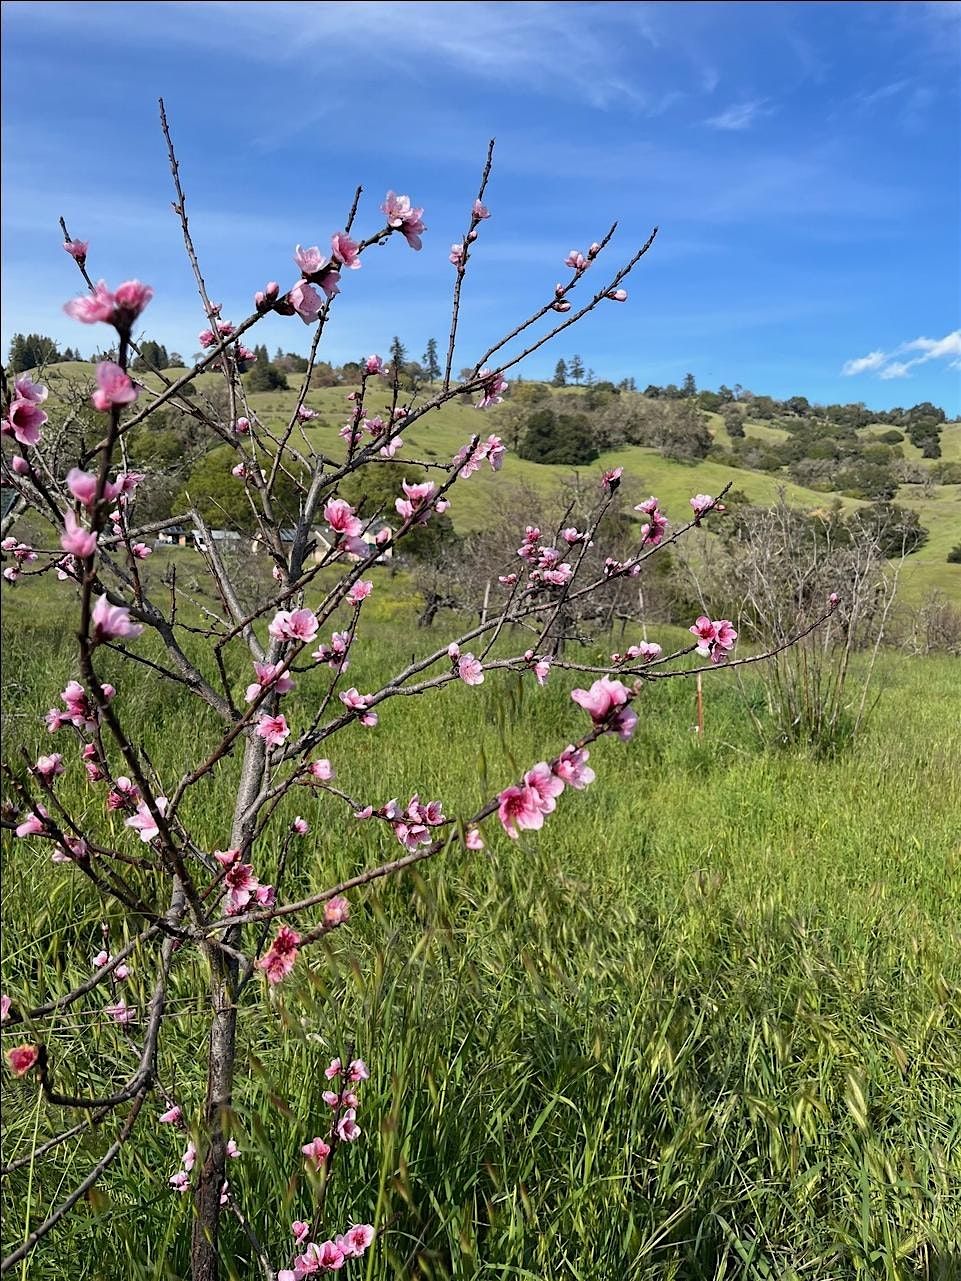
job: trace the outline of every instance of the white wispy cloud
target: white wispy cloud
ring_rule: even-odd
[[[889,353],[879,350],[870,352],[865,356],[848,360],[842,366],[841,373],[847,377],[870,372],[875,374],[884,381],[910,377],[912,369],[932,361],[947,360],[950,369],[961,368],[961,328],[951,332],[939,339],[920,337],[901,344]],[[910,356],[907,360],[899,357]]]
[[[750,128],[757,119],[771,114],[775,108],[767,104],[767,99],[755,99],[732,105],[718,115],[709,118],[704,122],[711,128],[726,131],[742,131]]]

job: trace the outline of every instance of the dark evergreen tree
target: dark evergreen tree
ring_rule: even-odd
[[[8,363],[9,370],[14,373],[35,369],[46,364],[57,362],[60,358],[56,341],[47,336],[35,333],[25,335],[17,333],[12,339]]]
[[[576,385],[579,385],[584,375],[584,368],[580,355],[574,355],[571,360],[569,367],[569,373]]]
[[[424,356],[422,361],[424,373],[428,381],[436,381],[440,376],[442,372],[439,361],[437,343],[432,336],[428,340]]]
[[[681,394],[686,398],[693,397],[697,394],[697,390],[695,378],[692,373],[687,373],[684,378],[681,387]]]
[[[560,388],[567,385],[567,365],[563,358],[560,358],[556,365],[552,382],[552,386]]]

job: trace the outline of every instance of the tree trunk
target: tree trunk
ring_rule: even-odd
[[[219,1276],[219,1231],[221,1212],[220,1196],[225,1178],[227,1134],[224,1127],[232,1106],[232,1091],[235,1072],[237,1013],[235,999],[238,971],[237,962],[218,949],[210,948],[208,953],[211,972],[211,1001],[212,1017],[208,1045],[208,1065],[204,1123],[207,1145],[194,1198],[194,1218],[191,1247],[191,1281],[216,1281]],[[256,813],[249,812],[261,788],[266,760],[266,747],[262,739],[249,737],[246,744],[231,833],[231,847],[246,850],[256,824]],[[237,941],[229,931],[224,940],[229,944]]]

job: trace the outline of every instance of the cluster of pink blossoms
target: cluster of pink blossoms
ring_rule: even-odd
[[[241,860],[240,849],[230,849],[226,851],[213,851],[213,857],[223,869],[222,884],[225,890],[225,915],[238,915],[252,905],[271,907],[275,902],[275,892],[272,886],[261,883],[255,874],[252,865]]]
[[[9,403],[7,412],[0,425],[0,433],[5,436],[13,436],[20,444],[31,447],[38,443],[43,425],[47,422],[47,414],[38,407],[47,399],[48,389],[45,385],[34,383],[26,374],[16,377],[14,384],[14,394]]]
[[[616,652],[611,654],[611,666],[620,666],[628,662],[637,661],[649,663],[660,657],[662,653],[662,647],[656,643],[643,641],[636,645],[629,646],[624,654]]]
[[[333,1112],[327,1138],[316,1136],[300,1148],[308,1166],[318,1173],[325,1170],[336,1142],[351,1143],[359,1138],[362,1131],[356,1120],[359,1103],[356,1087],[370,1076],[364,1060],[354,1059],[345,1067],[339,1057],[330,1062],[324,1073],[328,1081],[334,1082],[341,1078],[339,1088],[324,1090],[323,1099]],[[307,1222],[296,1220],[290,1225],[295,1244],[301,1252],[294,1258],[292,1268],[278,1270],[277,1281],[296,1281],[319,1272],[340,1270],[349,1259],[360,1258],[370,1246],[376,1234],[372,1225],[356,1225],[334,1238],[318,1243],[309,1241],[311,1229]]]
[[[702,614],[688,630],[698,638],[696,653],[702,657],[709,657],[712,664],[719,664],[725,661],[727,654],[733,647],[738,635],[731,622],[725,619],[714,621]]]
[[[466,479],[475,473],[486,459],[494,472],[501,470],[506,452],[506,447],[499,436],[492,434],[485,441],[467,442],[452,459],[453,466],[458,469],[458,477]]]
[[[361,725],[371,728],[378,724],[378,714],[368,710],[370,700],[368,696],[361,695],[355,686],[337,695],[341,701],[351,712],[359,712],[358,720]]]
[[[410,198],[404,194],[399,196],[389,190],[380,209],[386,214],[388,226],[402,234],[411,248],[419,251],[422,246],[421,234],[427,229],[422,219],[424,209],[412,207]]]
[[[293,1269],[280,1269],[277,1274],[277,1281],[300,1281],[303,1277],[325,1271],[335,1271],[341,1269],[348,1260],[362,1257],[376,1236],[374,1228],[367,1224],[352,1226],[344,1233],[321,1243],[308,1242],[309,1225],[297,1220],[291,1226],[295,1241],[298,1247],[306,1244],[302,1254],[295,1258]]]
[[[665,534],[669,524],[665,514],[660,510],[659,501],[656,497],[652,496],[640,504],[635,505],[634,510],[646,515],[649,519],[641,526],[641,538],[642,546],[656,546],[660,544]]]
[[[66,708],[66,712],[62,712],[58,709],[50,709],[46,714],[45,719],[49,732],[55,732],[65,725],[70,724],[83,731],[92,732],[97,728],[99,714],[96,705],[79,682],[71,680],[61,694],[61,698]],[[116,695],[115,687],[104,683],[101,687],[108,702]]]
[[[4,539],[0,545],[3,551],[14,558],[15,564],[4,569],[2,578],[11,583],[15,583],[19,578],[22,565],[33,563],[38,559],[37,553],[27,544],[21,542],[13,536]]]
[[[385,442],[378,451],[380,457],[391,458],[403,447],[404,441],[399,435],[395,434],[397,424],[407,417],[407,409],[399,405],[391,411],[389,424],[379,414],[372,417],[365,417],[358,423],[352,420],[339,430],[339,436],[347,442],[351,452],[361,443],[362,433],[366,432],[373,443],[382,438]],[[357,393],[350,393],[351,397]]]
[[[438,800],[424,804],[418,795],[414,793],[406,809],[402,809],[397,799],[393,799],[375,811],[370,805],[357,812],[356,817],[366,819],[373,817],[381,818],[390,824],[399,842],[407,849],[413,850],[422,845],[429,845],[432,840],[431,829],[445,824],[446,820],[442,810],[442,802]]]
[[[65,305],[64,311],[74,319],[86,324],[92,324],[100,322],[111,324],[122,333],[128,333],[131,327],[153,296],[153,289],[137,280],[125,281],[112,293],[102,279],[94,288],[92,293],[72,300]]]
[[[517,555],[532,566],[529,575],[529,583],[534,584],[545,584],[557,587],[567,585],[573,574],[573,568],[570,563],[562,560],[562,553],[556,548],[539,542],[541,535],[540,528],[533,526],[526,526],[523,544],[517,549]],[[574,530],[564,532],[573,536],[565,539],[569,546],[584,538]]]
[[[432,480],[412,484],[405,480],[401,483],[404,497],[395,499],[395,509],[405,522],[420,524],[426,523],[432,512],[443,513],[449,508],[450,504],[446,499],[436,498],[437,486]]]
[[[498,816],[508,836],[516,840],[521,830],[539,830],[543,825],[545,816],[555,810],[557,799],[567,785],[579,791],[595,780],[595,773],[587,764],[590,752],[570,746],[551,764],[540,762],[525,774],[520,785],[509,787],[500,793],[498,799]]]

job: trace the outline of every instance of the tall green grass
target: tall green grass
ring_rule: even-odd
[[[366,1261],[345,1271],[369,1281],[404,1278],[718,1281],[722,1279],[956,1278],[961,1274],[961,780],[957,662],[884,659],[884,696],[861,738],[835,761],[760,750],[739,691],[721,671],[706,684],[706,735],[694,737],[692,690],[668,681],[644,694],[636,739],[593,748],[597,782],[583,794],[566,793],[541,834],[513,842],[491,828],[484,853],[456,852],[353,897],[351,920],[272,994],[253,984],[245,996],[234,1132],[243,1151],[229,1180],[278,1266],[290,1252],[289,1221],[308,1216],[310,1189],[299,1146],[326,1128],[323,1065],[350,1046],[371,1065],[359,1117],[365,1136],[341,1155],[329,1201],[330,1230],[371,1219],[384,1231]],[[386,705],[377,731],[354,730],[331,743],[332,761],[354,794],[381,802],[416,790],[460,814],[574,736],[581,721],[558,673],[543,691],[511,679]],[[178,1164],[184,1137],[154,1123],[160,1101],[97,1191],[34,1254],[27,1274],[61,1279],[185,1277],[190,1204],[165,1186]],[[4,841],[4,992],[44,997],[87,973],[107,918],[115,949],[126,927],[39,843]],[[73,642],[42,614],[21,608],[6,619],[7,747],[50,745],[37,719],[72,672]],[[288,890],[316,888],[393,853],[397,845],[305,789],[286,807],[311,821]],[[192,1117],[203,1103],[203,966],[191,953],[175,964],[161,1075]],[[172,692],[119,674],[119,707],[139,725],[154,765],[172,779],[193,756],[205,723]],[[95,1089],[135,1059],[99,1014],[100,995],[54,1020],[49,1037],[59,1080]],[[363,690],[422,643],[401,607],[384,608],[380,620],[363,628],[350,678]],[[36,1223],[111,1141],[112,1122],[32,1170],[31,1222]],[[188,814],[211,848],[224,845],[235,762],[229,761]],[[6,1159],[30,1151],[35,1123],[35,1086],[9,1082],[3,1121]],[[24,1237],[28,1169],[4,1182],[4,1236],[8,1247]],[[244,1236],[228,1217],[225,1250],[230,1277],[259,1276]],[[76,763],[61,783],[65,800],[101,819],[99,802],[79,781]],[[131,998],[144,1008],[150,957],[135,958]],[[279,841],[271,839],[255,857],[268,878]],[[69,1120],[43,1112],[39,1141]],[[298,690],[287,709],[293,723],[305,714]]]

